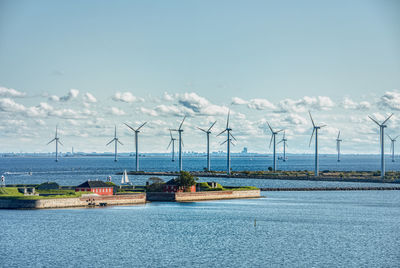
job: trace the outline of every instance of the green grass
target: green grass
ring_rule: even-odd
[[[4,188],[0,188],[0,198],[5,199],[9,199],[30,200],[48,199],[61,198],[76,198],[80,197],[85,194],[94,194],[91,192],[76,192],[73,190],[38,190],[37,193],[42,194],[55,194],[57,195],[41,196],[34,196],[36,195],[30,196],[25,196],[21,193],[19,192],[17,187],[2,187]]]

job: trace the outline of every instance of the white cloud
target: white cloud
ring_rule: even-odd
[[[79,94],[79,90],[75,89],[70,89],[67,95],[60,97],[53,95],[49,97],[49,100],[58,102],[56,101],[66,102],[70,100],[75,99]]]
[[[308,121],[303,117],[297,114],[293,113],[286,115],[283,120],[285,122],[290,123],[288,124],[299,125],[304,125],[308,123]]]
[[[116,92],[113,98],[111,98],[115,101],[119,101],[127,103],[132,103],[137,101],[141,101],[144,99],[138,98],[135,96],[130,92]]]
[[[122,110],[115,107],[112,107],[111,109],[111,113],[114,115],[120,115],[118,116],[125,115],[125,112]]]
[[[0,87],[0,97],[22,97],[26,96],[26,93],[18,91],[14,89],[10,88]]]
[[[156,112],[160,113],[160,115],[165,115],[163,116],[169,115],[178,116],[182,116],[183,114],[182,108],[181,110],[180,107],[173,105],[160,105],[155,108]]]
[[[267,109],[273,109],[276,107],[272,103],[265,99],[251,99],[247,104],[250,109],[264,110]]]
[[[345,109],[365,110],[367,110],[371,108],[371,104],[370,103],[366,101],[362,101],[358,103],[347,97],[346,96],[343,100],[342,105]]]
[[[97,101],[97,99],[90,93],[85,93],[84,98],[86,102],[92,103],[96,103]]]
[[[302,98],[297,100],[287,99],[285,99],[279,102],[279,111],[277,112],[304,112],[308,110],[306,109],[324,110],[328,110],[334,107],[335,105],[333,101],[328,97],[327,96],[323,96],[313,97],[306,96]]]
[[[167,93],[168,92],[164,92],[163,96],[163,100],[168,101],[173,101],[174,99],[172,95]]]
[[[238,97],[233,97],[232,100],[231,104],[234,105],[243,105],[248,104],[248,101],[245,100]]]
[[[24,105],[16,103],[15,101],[9,98],[4,98],[0,99],[0,111],[11,112],[18,112],[25,111],[26,109],[26,107]]]
[[[383,95],[378,103],[381,107],[386,107],[395,110],[400,110],[400,93],[396,90],[392,91],[388,91]]]
[[[141,113],[146,114],[152,116],[158,116],[158,113],[154,110],[142,107],[141,106],[140,111]]]
[[[187,109],[183,109],[184,114],[210,115],[222,115],[227,114],[229,109],[224,106],[220,106],[213,104],[205,98],[200,96],[194,92],[190,93],[177,94],[176,97],[178,99],[178,103]]]

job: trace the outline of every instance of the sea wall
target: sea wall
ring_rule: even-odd
[[[146,202],[146,194],[130,194],[128,195],[102,196],[88,195],[79,198],[59,198],[30,200],[8,199],[0,199],[0,209],[32,209],[55,208],[82,207],[90,206],[109,205],[121,205],[138,204],[142,204]]]
[[[248,190],[246,191],[214,191],[192,192],[181,192],[175,193],[175,200],[178,202],[186,202],[192,201],[211,200],[229,199],[246,198],[256,198],[260,197],[260,190]]]

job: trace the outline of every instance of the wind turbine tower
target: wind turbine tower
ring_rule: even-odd
[[[58,126],[56,126],[55,138],[48,142],[47,145],[53,142],[55,142],[56,148],[56,157],[55,161],[58,162],[58,144],[64,145],[60,142],[60,138],[58,136]]]
[[[340,155],[341,151],[340,150],[340,144],[342,141],[340,138],[340,130],[339,132],[336,140],[337,150],[338,155],[337,160],[337,162],[340,162]]]
[[[310,139],[309,146],[311,145],[312,139],[315,132],[315,175],[316,177],[319,176],[319,165],[318,148],[318,130],[327,125],[320,125],[322,126],[315,125],[315,124],[312,117],[310,112],[309,111],[310,118],[312,122],[313,126],[313,131]]]
[[[283,142],[283,162],[286,162],[286,147],[288,147],[287,143],[287,139],[285,135],[285,131],[284,131],[282,140],[278,142],[278,144],[282,142]]]
[[[272,141],[273,143],[273,171],[276,171],[277,169],[276,152],[276,136],[279,132],[283,131],[282,129],[278,131],[274,131],[268,122],[267,123],[272,135],[271,136],[270,144],[269,145],[269,149],[271,146]]]
[[[370,116],[367,116],[380,127],[380,136],[381,154],[381,178],[384,179],[385,174],[385,170],[384,151],[384,130],[387,126],[384,124],[393,116],[393,112],[391,115],[384,120],[381,124],[376,120]]]
[[[391,148],[392,158],[392,162],[395,162],[394,157],[395,154],[394,153],[395,146],[394,145],[396,141],[396,140],[399,136],[394,137],[396,138],[391,138],[391,136],[387,135],[391,141]]]
[[[136,129],[135,129],[127,124],[125,122],[125,125],[133,131],[134,131],[135,135],[135,142],[136,158],[136,172],[140,171],[139,170],[139,161],[138,144],[138,135],[140,131],[140,129],[148,122],[145,122]]]
[[[175,143],[176,139],[172,136],[172,133],[170,129],[170,135],[171,139],[169,144],[167,148],[168,149],[171,145],[172,143],[172,162],[176,161],[175,160]]]
[[[183,131],[182,126],[185,120],[186,116],[185,116],[182,121],[178,129],[169,129],[172,131],[177,131],[179,135],[179,172],[182,171],[182,148],[183,144],[182,137],[182,133]]]
[[[114,161],[117,162],[117,148],[118,150],[117,145],[118,143],[122,145],[123,145],[119,140],[117,136],[116,128],[116,124],[115,126],[115,133],[114,137],[110,142],[106,144],[106,146],[112,143],[113,141],[115,144],[115,156]]]
[[[223,142],[220,144],[222,145],[225,143],[227,143],[227,173],[229,176],[231,172],[230,153],[230,148],[231,142],[233,146],[234,145],[232,141],[233,138],[236,141],[235,137],[231,134],[232,129],[229,127],[229,123],[230,111],[228,113],[226,128],[220,133],[216,136],[219,136],[225,132],[227,132],[227,139]]]
[[[209,135],[210,137],[212,127],[215,125],[216,121],[207,129],[209,130],[205,130],[201,128],[197,128],[199,129],[205,133],[207,134],[207,171],[210,171],[210,152],[209,139]]]

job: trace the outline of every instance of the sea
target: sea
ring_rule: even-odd
[[[0,267],[315,267],[400,267],[400,234],[399,230],[400,214],[400,191],[291,191],[287,192],[262,192],[262,198],[255,199],[226,200],[182,203],[157,202],[140,205],[91,208],[31,210],[0,210]],[[118,184],[121,177],[115,173],[134,169],[134,158],[125,156],[114,162],[112,157],[65,157],[56,163],[53,158],[3,157],[0,161],[0,174],[4,174],[7,184],[34,183],[53,181],[63,185],[76,185],[88,179],[104,180],[109,176]],[[251,185],[261,187],[277,187],[384,186],[395,186],[399,184],[300,181],[224,178],[199,178],[203,181],[217,181],[224,185]],[[339,164],[334,156],[321,157],[321,170],[379,170],[379,156],[344,156]],[[233,170],[266,170],[271,164],[271,157],[233,157],[232,165]],[[167,157],[144,157],[140,161],[142,171],[177,171],[177,162],[173,162]],[[312,156],[291,156],[286,163],[279,161],[278,167],[283,170],[312,170]],[[183,164],[184,170],[202,170],[206,164],[205,157],[184,158]],[[224,170],[226,163],[224,158],[212,159],[213,170]],[[149,176],[129,176],[135,185],[143,185]],[[391,163],[388,157],[386,170],[399,170],[398,162]]]

